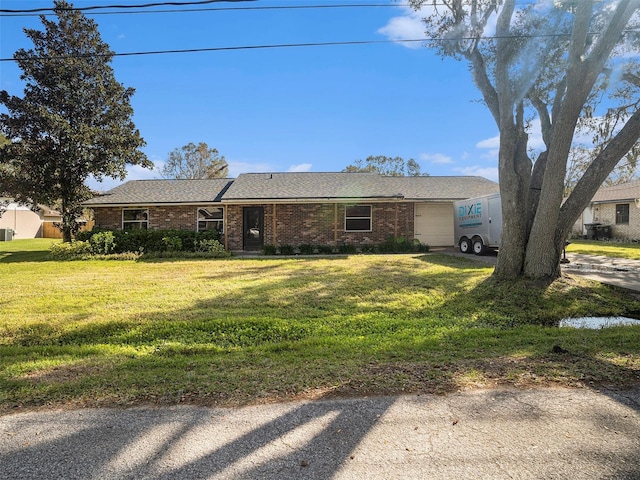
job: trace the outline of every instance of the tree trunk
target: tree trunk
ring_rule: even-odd
[[[73,237],[73,230],[74,230],[73,226],[75,223],[75,218],[67,212],[62,212],[62,238],[63,242],[68,243],[72,241]]]
[[[531,162],[526,152],[527,137],[523,130],[519,132],[517,126],[512,124],[511,133],[501,136],[500,144],[499,167],[500,187],[503,224],[503,242],[501,246],[494,275],[501,279],[512,279],[521,275],[523,267],[525,249],[527,242],[528,221],[527,212],[528,191],[530,179]]]

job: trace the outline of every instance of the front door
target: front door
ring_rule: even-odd
[[[264,212],[263,207],[245,207],[243,211],[244,250],[259,250],[263,247],[264,233]]]

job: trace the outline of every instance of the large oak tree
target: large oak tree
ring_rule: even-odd
[[[25,82],[24,97],[11,96],[5,91],[0,92],[0,101],[8,112],[0,114],[0,130],[11,141],[0,150],[0,171],[5,177],[0,190],[8,190],[16,199],[33,204],[59,205],[62,216],[63,239],[68,242],[78,227],[77,220],[82,210],[81,203],[92,194],[84,183],[90,175],[99,180],[104,177],[125,179],[127,164],[151,167],[151,163],[139,149],[145,144],[131,119],[133,112],[130,101],[134,91],[117,82],[110,64],[114,54],[101,38],[95,22],[89,19],[67,2],[60,0],[54,2],[56,19],[52,21],[41,15],[44,30],[25,29],[25,34],[33,43],[33,49],[20,49],[13,56],[22,71],[21,79]]]
[[[476,85],[500,132],[499,177],[503,216],[503,236],[495,274],[499,278],[527,277],[552,280],[560,274],[559,261],[565,241],[575,221],[615,166],[628,155],[637,155],[637,142],[640,137],[640,70],[638,63],[640,36],[638,32],[640,0],[598,1],[589,0],[522,3],[515,0],[409,0],[414,9],[424,8],[428,42],[443,55],[466,60],[469,64]],[[590,131],[595,143],[591,162],[564,201],[563,196],[567,163],[578,132]],[[539,120],[544,147],[533,156],[529,143],[532,120]]]

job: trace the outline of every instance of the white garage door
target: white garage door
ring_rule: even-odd
[[[415,210],[414,233],[416,238],[422,243],[432,246],[453,246],[454,240],[453,203],[445,204],[415,204]]]

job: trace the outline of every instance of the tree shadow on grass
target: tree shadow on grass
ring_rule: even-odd
[[[8,252],[4,251],[0,251],[0,264],[5,263],[23,263],[46,262],[53,260],[49,257],[49,253],[44,251],[14,251]]]
[[[419,256],[415,268],[398,270],[391,258],[345,275],[340,264],[303,260],[299,271],[280,275],[275,264],[246,264],[236,274],[244,280],[234,291],[214,290],[188,307],[127,318],[105,324],[84,323],[71,331],[43,331],[43,338],[33,338],[34,331],[16,332],[11,349],[24,347],[26,356],[50,359],[72,355],[73,347],[85,348],[87,368],[79,361],[59,364],[58,375],[3,380],[9,401],[20,403],[16,396],[26,382],[51,383],[51,388],[24,402],[33,405],[48,401],[46,392],[64,396],[81,386],[87,395],[108,392],[99,381],[112,386],[111,401],[121,395],[126,401],[174,404],[185,402],[210,405],[292,398],[319,390],[317,398],[426,392],[445,393],[471,387],[561,385],[594,388],[622,402],[624,397],[608,385],[632,385],[640,383],[637,359],[640,336],[638,327],[580,332],[552,327],[540,329],[536,325],[554,325],[557,312],[581,312],[584,294],[579,284],[535,290],[524,284],[499,289],[486,278],[486,267],[470,261],[440,256]],[[170,471],[185,478],[202,468],[223,474],[240,467],[238,479],[261,470],[246,463],[304,423],[327,422],[303,447],[286,449],[273,459],[259,458],[260,469],[331,479],[376,421],[370,412],[354,413],[343,406],[327,405],[317,409],[303,405],[248,431],[240,437]],[[321,471],[301,465],[309,450],[328,449]],[[139,355],[96,353],[90,347],[146,347],[149,352]],[[326,447],[324,441],[337,430],[354,429],[354,441]],[[105,445],[94,452],[104,469],[120,453],[119,447]],[[169,436],[160,451],[175,447],[189,427]],[[199,279],[215,284],[223,279],[214,272]],[[136,466],[122,478],[134,478],[147,467]],[[30,458],[39,458],[42,453],[35,448],[24,448]],[[102,355],[109,356],[108,362],[96,362],[98,371],[91,360]],[[136,378],[136,371],[151,372],[146,378]],[[249,281],[267,274],[269,282]],[[150,383],[137,391],[135,383]],[[620,360],[629,354],[629,366]],[[130,443],[143,434],[131,434]],[[85,436],[70,442],[81,444]],[[638,403],[628,405],[639,412]],[[234,388],[246,389],[239,396]],[[418,297],[414,304],[407,294]],[[615,303],[601,308],[616,309]]]

